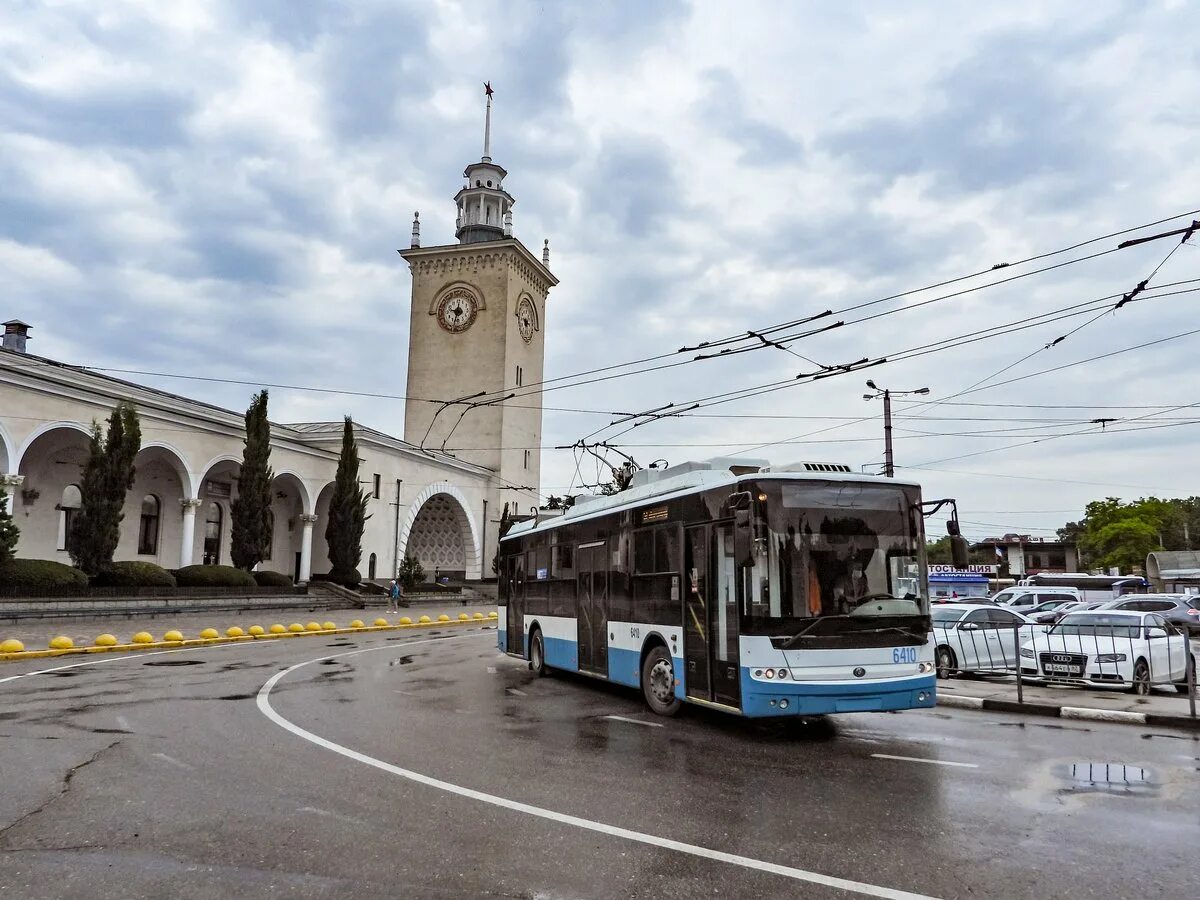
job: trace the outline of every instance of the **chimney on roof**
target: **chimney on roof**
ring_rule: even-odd
[[[14,319],[3,323],[4,331],[2,348],[21,353],[26,353],[26,344],[29,337],[28,333],[31,326],[22,321]]]

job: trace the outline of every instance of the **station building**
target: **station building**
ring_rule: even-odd
[[[103,422],[117,403],[126,399],[137,407],[143,432],[134,485],[128,494],[116,560],[141,560],[172,568],[195,564],[230,564],[230,503],[236,496],[244,438],[244,411],[229,410],[29,353],[31,324],[15,319],[7,322],[0,357],[0,477],[21,533],[17,556],[70,562],[67,537],[80,504],[80,483],[93,421]],[[403,438],[356,424],[361,478],[370,498],[360,569],[366,578],[389,578],[406,555],[418,558],[426,570],[472,580],[491,576],[503,506],[526,510],[539,502],[540,458],[534,449],[541,443],[541,393],[532,392],[512,402],[407,403]],[[452,400],[482,393],[497,399],[542,379],[547,293],[558,282],[549,269],[548,241],[539,259],[512,234],[512,196],[501,184],[508,173],[490,158],[491,98],[489,94],[482,160],[467,166],[456,198],[455,243],[421,247],[419,217],[414,217],[410,247],[400,251],[412,274],[407,392],[410,396]],[[274,536],[269,557],[258,568],[287,573],[301,583],[329,568],[325,529],[344,423],[338,421],[271,425]],[[456,445],[473,448],[453,455],[439,450],[452,427]]]

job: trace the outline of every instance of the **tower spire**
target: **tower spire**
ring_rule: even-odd
[[[491,87],[490,82],[485,82],[486,106],[484,143],[482,161],[491,162],[490,149],[490,131],[493,89]]]

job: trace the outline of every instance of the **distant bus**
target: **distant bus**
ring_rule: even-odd
[[[1078,573],[1036,574],[1021,580],[1018,584],[1025,586],[1076,588],[1080,592],[1081,600],[1094,602],[1118,598],[1127,594],[1147,593],[1149,585],[1144,577],[1128,575],[1092,575]]]
[[[538,675],[551,667],[639,688],[654,713],[672,715],[688,702],[751,716],[780,716],[927,707],[934,705],[934,674],[920,489],[915,483],[850,474],[847,467],[815,463],[778,468],[687,463],[664,470],[637,472],[630,487],[616,495],[580,499],[560,517],[517,523],[502,537],[499,553],[499,649],[527,661]]]

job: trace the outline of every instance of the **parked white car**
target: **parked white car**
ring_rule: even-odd
[[[1020,650],[1022,674],[1056,682],[1127,688],[1137,694],[1148,694],[1152,686],[1185,683],[1189,643],[1185,633],[1156,613],[1097,611],[1069,613],[1053,626],[1023,643]]]
[[[938,678],[947,678],[956,672],[972,672],[1015,673],[1018,662],[1018,645],[1029,636],[1031,629],[1039,626],[1017,612],[995,606],[963,603],[943,603],[934,605],[931,610],[935,648],[935,662]]]
[[[1068,600],[1079,601],[1083,599],[1078,589],[1066,587],[1049,587],[1017,585],[999,591],[991,597],[992,601],[999,605],[1012,609],[1023,614],[1033,607],[1051,600]]]

